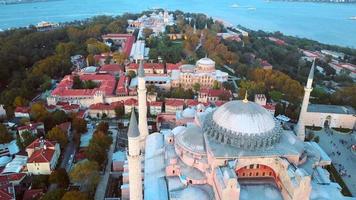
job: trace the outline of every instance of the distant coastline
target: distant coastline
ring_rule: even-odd
[[[28,3],[43,2],[56,1],[60,1],[58,0],[0,0],[0,4],[6,5],[19,4]]]
[[[297,2],[306,2],[321,3],[339,3],[343,4],[352,3],[356,3],[356,0],[266,0],[269,1],[282,1]]]

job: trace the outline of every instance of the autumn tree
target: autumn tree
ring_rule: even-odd
[[[127,58],[127,55],[123,52],[117,52],[113,54],[113,59],[115,62],[116,63],[122,65],[124,64]]]
[[[45,195],[41,197],[41,200],[61,200],[65,192],[63,189],[56,189],[49,191],[46,193],[45,194]]]
[[[69,184],[69,177],[65,169],[63,168],[59,168],[53,171],[52,172],[49,177],[49,182],[53,184],[57,184],[59,187],[63,188],[67,188]]]
[[[112,143],[112,137],[104,132],[99,130],[96,130],[92,138],[89,143],[89,145],[85,152],[85,153],[89,160],[95,161],[102,164],[107,158],[107,152],[110,147],[110,146]]]
[[[65,193],[61,200],[85,200],[89,199],[88,194],[83,192],[77,191],[69,191]]]
[[[72,123],[72,127],[77,133],[82,134],[87,132],[87,123],[84,119],[80,118],[74,118]]]
[[[18,96],[14,99],[13,106],[16,107],[23,107],[28,105],[28,101],[24,98],[22,96]]]
[[[96,129],[96,131],[102,131],[104,133],[108,133],[109,128],[109,124],[106,122],[103,121],[99,123]]]
[[[4,125],[0,123],[0,144],[3,144],[11,142],[13,139],[13,138],[9,132],[8,131],[5,125]]]
[[[75,165],[69,176],[72,183],[82,184],[81,185],[83,189],[84,190],[93,193],[96,186],[99,182],[100,178],[99,170],[99,166],[97,162],[94,161],[84,160]]]
[[[64,132],[58,127],[54,127],[47,133],[47,137],[49,140],[56,141],[60,144],[61,148],[63,148],[67,145],[68,141],[67,137],[65,132]]]
[[[199,83],[195,83],[193,86],[193,90],[196,92],[198,92],[199,91],[201,87]]]
[[[127,20],[126,20],[122,18],[117,20],[116,20],[110,23],[107,27],[108,31],[111,33],[124,33],[126,32],[126,28],[128,25]]]

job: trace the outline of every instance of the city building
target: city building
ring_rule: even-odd
[[[30,118],[30,107],[16,107],[15,111],[14,112],[14,116],[18,118]]]
[[[24,132],[28,132],[32,134],[32,136],[35,136],[39,134],[44,134],[45,130],[44,128],[44,124],[41,122],[34,123],[30,122],[29,124],[22,126],[21,126],[17,128],[19,135],[22,141],[23,139],[23,134]]]
[[[109,104],[99,103],[90,105],[87,111],[88,116],[89,116],[92,118],[99,118],[97,119],[104,118],[115,118],[116,116],[116,109],[123,107],[124,103],[120,101],[118,102],[114,102]]]
[[[156,116],[160,113],[162,113],[162,110],[163,102],[153,101],[151,102],[149,102],[149,111],[150,115],[155,116]]]
[[[144,63],[144,70],[146,77],[149,74],[164,74],[164,65],[161,63]],[[139,63],[131,63],[125,67],[126,72],[133,71],[137,74],[138,73]]]
[[[328,50],[321,50],[321,53],[325,55],[330,56],[335,59],[339,60],[340,59],[344,59],[345,55],[345,54],[341,52],[337,52]]]
[[[342,73],[347,74],[354,79],[356,79],[356,65],[355,65],[348,63],[343,63],[334,61],[330,63],[329,62],[329,66],[336,70],[337,75]]]
[[[99,70],[99,73],[107,73],[115,76],[119,76],[123,74],[124,72],[124,71],[123,67],[118,64],[105,64],[107,65],[102,65]]]
[[[168,113],[176,113],[178,111],[183,111],[184,104],[184,100],[180,99],[166,98],[165,101],[165,112]]]
[[[215,103],[216,101],[225,100],[225,101],[233,99],[232,98],[232,94],[230,90],[220,89],[201,89],[198,93],[198,101],[204,103]]]
[[[41,174],[45,175],[49,175],[55,168],[60,155],[60,147],[58,143],[52,142],[51,141],[40,138],[38,139],[37,139],[28,146],[26,147],[26,151],[28,155],[27,165],[27,169],[30,174],[33,174],[37,175]]]
[[[196,65],[190,65],[188,64],[180,66],[178,70],[172,70],[172,87],[182,87],[186,89],[193,88],[194,84],[199,84],[201,88],[212,88],[215,81],[220,84],[228,80],[228,73],[220,71],[215,69],[215,62],[209,58],[205,57],[197,61]]]
[[[130,60],[134,61],[134,62],[138,63],[139,60],[148,59],[149,57],[149,48],[147,47],[145,47],[145,40],[137,40],[133,45],[133,46],[129,55]]]
[[[173,14],[169,14],[168,11],[164,11],[162,14],[162,12],[156,13],[157,12],[152,12],[149,16],[145,15],[142,16],[136,20],[128,20],[128,26],[127,31],[132,33],[137,29],[143,30],[145,28],[153,29],[152,30],[155,35],[165,32],[165,29],[167,25],[174,25],[174,19]],[[139,36],[141,35],[140,33]]]
[[[260,105],[270,112],[273,116],[275,113],[275,105],[277,104],[273,103],[267,103],[267,99],[265,95],[263,94],[255,94],[254,101],[256,103]]]
[[[104,43],[111,47],[112,46],[114,45],[120,48],[117,50],[126,54],[126,56],[129,56],[131,52],[132,47],[135,41],[135,36],[134,36],[130,34],[107,34],[102,36]]]

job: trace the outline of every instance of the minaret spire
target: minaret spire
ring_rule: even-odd
[[[248,103],[248,91],[246,89],[245,96],[245,97],[243,101],[244,103]]]
[[[308,77],[307,83],[305,88],[304,86],[304,95],[300,113],[298,122],[295,128],[295,132],[298,138],[300,138],[303,142],[305,139],[305,128],[304,117],[307,112],[307,110],[309,102],[310,95],[313,89],[312,86],[314,76],[315,66],[315,58],[314,60]]]
[[[130,122],[128,132],[128,146],[127,155],[129,170],[129,191],[130,199],[133,200],[142,200],[143,198],[142,181],[142,177],[141,168],[142,170],[141,162],[141,158],[142,154],[140,148],[141,150],[140,140],[141,140],[139,131],[137,123],[134,109],[132,109]]]
[[[145,141],[146,137],[148,134],[147,115],[147,97],[146,95],[147,91],[145,83],[145,76],[143,60],[140,60],[140,62],[138,72],[138,102],[139,122],[139,129],[141,136],[141,140],[142,144],[141,146],[143,151],[145,147]]]

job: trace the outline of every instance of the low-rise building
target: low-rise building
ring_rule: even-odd
[[[127,114],[131,113],[132,109],[133,108],[137,109],[138,105],[138,103],[137,99],[131,98],[124,101],[124,106],[125,114]]]
[[[30,123],[24,126],[21,126],[17,128],[19,135],[22,141],[23,139],[23,133],[25,132],[29,132],[34,136],[39,134],[43,134],[44,132],[44,124],[41,122],[34,123],[30,122]]]
[[[107,64],[102,66],[101,66],[99,70],[99,73],[106,73],[116,76],[118,76],[124,73],[124,71],[123,67],[118,64]]]
[[[147,74],[164,74],[164,65],[161,63],[144,63],[144,66],[145,76],[147,76]],[[133,71],[137,74],[137,71],[139,67],[139,64],[137,63],[131,63],[125,67],[126,72]]]
[[[156,116],[160,113],[162,113],[162,110],[163,102],[153,101],[151,102],[149,102],[149,111],[150,115]]]
[[[15,117],[22,118],[30,118],[30,107],[16,107],[14,114]]]
[[[31,174],[39,175],[40,174],[49,175],[55,168],[60,155],[60,147],[58,143],[52,142],[48,140],[42,139],[37,139],[32,143],[26,147],[26,151],[28,155],[27,168],[28,172]]]
[[[178,111],[183,111],[184,104],[184,100],[180,99],[176,99],[170,98],[172,99],[165,99],[165,112],[168,113],[176,113]]]
[[[116,116],[116,112],[115,110],[120,107],[123,107],[123,103],[120,101],[118,102],[114,102],[109,104],[105,104],[101,103],[93,104],[89,107],[88,112],[88,116],[92,117],[93,118],[100,118],[104,117],[109,118],[115,118]]]
[[[107,35],[103,35],[102,38],[105,44],[106,44],[109,46],[110,46],[114,45],[119,47],[121,48],[117,50],[120,52],[122,52],[126,54],[126,56],[129,56],[135,40],[135,36],[134,36],[131,34],[105,34]]]
[[[198,93],[198,101],[204,103],[214,103],[217,101],[222,100],[226,101],[232,99],[232,95],[231,91],[223,89],[201,89]]]

